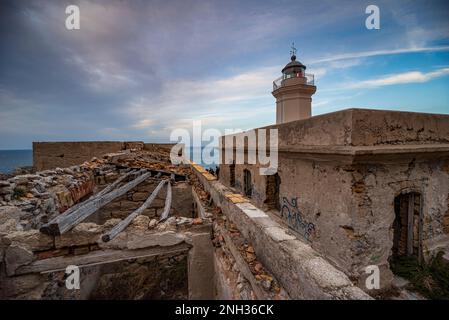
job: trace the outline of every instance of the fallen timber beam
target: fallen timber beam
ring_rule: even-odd
[[[15,275],[19,275],[31,273],[48,273],[61,271],[65,271],[68,265],[75,265],[81,268],[132,259],[144,258],[164,254],[169,254],[187,251],[192,247],[184,242],[176,245],[164,247],[158,246],[132,250],[114,250],[110,249],[106,250],[100,250],[92,251],[86,254],[77,256],[63,256],[39,260],[27,265],[20,267],[15,271]]]
[[[40,231],[47,234],[54,235],[61,235],[81,222],[102,207],[124,194],[144,181],[151,176],[151,172],[146,172],[135,179],[122,186],[119,188],[95,198],[91,201],[85,203],[69,214],[62,217],[61,218],[57,217],[41,228]]]
[[[171,208],[172,196],[171,182],[169,181],[168,180],[167,189],[167,196],[165,200],[165,202],[164,211],[162,212],[160,220],[157,222],[159,223],[166,220],[167,219]]]
[[[73,212],[77,210],[81,207],[101,196],[111,191],[121,182],[132,174],[140,174],[145,171],[141,170],[137,172],[133,171],[128,172],[120,177],[111,184],[110,184],[98,193],[93,195],[88,199],[73,206],[69,208],[61,214],[56,217],[46,224],[41,227],[40,231],[47,234],[47,230],[51,224],[55,224],[64,219]]]
[[[102,240],[105,242],[112,240],[115,236],[121,232],[139,215],[148,207],[149,207],[156,197],[164,185],[170,181],[166,180],[162,180],[147,199],[139,208],[134,211],[123,220],[116,225],[107,233],[102,236]],[[171,197],[171,188],[170,191],[170,199]],[[168,192],[167,195],[168,197]]]

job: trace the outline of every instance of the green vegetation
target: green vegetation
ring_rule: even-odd
[[[15,187],[17,188],[14,188],[13,193],[13,197],[14,199],[18,199],[25,196],[26,193],[25,190],[19,187]]]
[[[428,299],[449,300],[449,264],[442,257],[444,253],[441,251],[427,263],[424,262],[420,264],[417,258],[412,256],[406,257],[397,257],[392,261],[391,266],[392,271],[399,276],[407,279],[411,282],[412,289],[420,293]]]

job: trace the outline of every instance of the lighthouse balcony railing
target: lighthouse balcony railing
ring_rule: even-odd
[[[283,80],[285,80],[291,78],[305,78],[306,80],[306,84],[309,85],[314,85],[314,75],[312,74],[304,73],[306,74],[297,73],[295,74],[290,74],[284,75],[280,77],[273,81],[273,91],[281,87]]]

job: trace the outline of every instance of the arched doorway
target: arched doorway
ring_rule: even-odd
[[[412,256],[417,257],[421,262],[422,256],[422,225],[423,221],[422,214],[422,198],[420,193],[416,192],[411,192],[407,193],[403,193],[394,198],[394,204],[395,219],[393,225],[393,233],[394,231],[392,254],[393,252],[393,259],[397,257]]]
[[[278,173],[274,173],[276,174],[266,176],[266,197],[265,202],[268,208],[269,209],[273,209],[280,210],[279,192],[280,188],[280,182],[281,184],[280,178]]]
[[[247,197],[251,198],[252,194],[252,184],[251,173],[248,169],[244,169],[244,193]]]

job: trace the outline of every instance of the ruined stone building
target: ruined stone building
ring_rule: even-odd
[[[389,262],[393,256],[415,256],[420,260],[427,260],[439,251],[449,253],[449,115],[374,110],[350,109],[311,117],[311,95],[317,90],[313,83],[313,76],[305,73],[305,66],[293,59],[282,71],[282,77],[273,83],[273,94],[276,98],[276,124],[255,130],[278,129],[278,169],[274,175],[260,175],[258,161],[249,162],[251,150],[248,146],[249,133],[245,132],[221,139],[222,164],[227,159],[233,160],[220,166],[220,182],[249,198],[252,204],[289,229],[292,234],[307,243],[339,269],[343,271],[362,288],[364,287],[365,268],[370,265],[380,266],[381,286],[390,287],[393,277]],[[235,147],[239,140],[244,147],[245,164],[235,164],[238,153]]]
[[[268,175],[262,175],[260,169],[266,166],[249,156],[255,150],[248,141],[249,133],[245,132],[221,138],[221,163],[218,177],[186,159],[184,163],[175,166],[170,160],[171,145],[137,142],[33,142],[34,172],[0,177],[0,299],[371,299],[379,296],[365,285],[366,266],[379,266],[382,289],[396,286],[391,268],[392,259],[398,257],[414,257],[419,261],[428,261],[440,251],[448,261],[449,233],[449,115],[352,109],[311,117],[311,97],[316,91],[313,76],[305,73],[306,67],[293,57],[273,84],[273,94],[276,99],[276,124],[263,129],[278,129],[278,167]],[[74,265],[79,269],[79,282],[70,282]],[[241,152],[234,147],[238,140],[246,147]],[[410,298],[401,291],[395,297],[401,299]],[[236,161],[242,155],[245,163]]]

